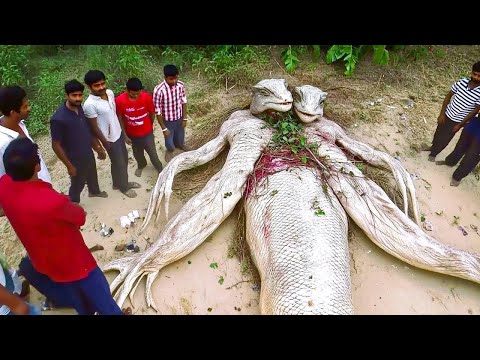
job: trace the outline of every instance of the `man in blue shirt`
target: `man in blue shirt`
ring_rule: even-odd
[[[65,85],[66,102],[61,106],[57,110],[52,117],[50,123],[53,150],[60,160],[64,163],[71,178],[71,185],[69,191],[69,196],[72,202],[80,203],[80,194],[87,182],[90,197],[100,197],[105,198],[109,195],[104,191],[100,191],[97,174],[96,163],[92,148],[98,153],[98,158],[102,160],[106,158],[106,152],[96,137],[92,136],[91,131],[83,110],[82,105],[84,85],[76,80],[70,80]]]

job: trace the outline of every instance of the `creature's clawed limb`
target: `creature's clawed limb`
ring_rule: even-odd
[[[413,216],[417,224],[420,224],[420,220],[415,188],[410,175],[405,169],[399,161],[388,154],[377,150],[370,146],[350,138],[340,126],[332,121],[324,118],[312,125],[322,132],[326,131],[335,136],[335,141],[347,151],[372,165],[392,172],[403,198],[404,208],[404,213],[408,215],[408,204],[410,199],[410,206],[412,210]]]
[[[172,186],[175,175],[183,171],[197,167],[210,161],[220,154],[227,144],[227,140],[224,136],[220,135],[198,149],[180,154],[171,160],[162,172],[160,173],[149,201],[148,208],[145,218],[138,232],[142,233],[155,213],[157,221],[159,214],[159,208],[164,195],[165,197],[165,215],[168,220],[169,203],[172,190]]]
[[[426,270],[445,274],[480,283],[480,258],[478,254],[472,253],[442,244],[427,234],[408,217],[403,213],[397,207],[380,187],[372,181],[364,177],[353,177],[343,173],[330,177],[328,181],[347,213],[375,244],[390,254],[409,264]],[[351,165],[349,171],[358,171],[355,166]]]
[[[247,177],[253,170],[255,163],[260,156],[262,147],[269,139],[262,137],[262,132],[266,134],[269,130],[261,128],[262,122],[257,119],[250,119],[250,123],[246,123],[246,119],[239,119],[238,123],[243,124],[243,133],[241,137],[234,122],[225,125],[226,129],[233,126],[230,137],[231,147],[224,166],[219,172],[212,177],[201,191],[190,199],[183,207],[165,226],[157,241],[143,253],[130,258],[116,260],[105,266],[103,271],[119,269],[120,273],[111,285],[112,291],[121,284],[115,296],[117,302],[121,307],[129,293],[133,294],[136,287],[135,282],[140,281],[143,276],[147,275],[147,283],[146,296],[148,305],[156,308],[151,293],[151,285],[161,269],[165,266],[187,255],[202,243],[223,221],[231,213],[242,196]],[[152,208],[159,206],[161,196],[171,194],[174,175],[182,170],[202,164],[216,156],[224,146],[226,141],[222,136],[195,151],[203,155],[202,159],[190,157],[194,151],[185,153],[170,162],[159,177],[156,190],[150,202],[148,216],[145,220],[145,226],[153,213]],[[247,154],[242,151],[246,148],[252,148]],[[238,142],[234,136],[242,138]],[[243,154],[241,158],[238,153]]]

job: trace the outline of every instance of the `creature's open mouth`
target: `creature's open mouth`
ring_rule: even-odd
[[[283,105],[281,106],[285,105],[291,105],[292,103],[292,101],[288,102],[268,102],[264,104]]]
[[[320,115],[321,114],[314,114],[303,112],[299,110],[296,107],[295,109],[298,113],[308,117],[312,117]]]

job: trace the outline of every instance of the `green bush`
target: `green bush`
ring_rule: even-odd
[[[34,135],[45,133],[49,131],[49,121],[51,117],[56,110],[62,103],[64,99],[64,85],[66,80],[68,80],[63,72],[53,71],[47,71],[40,74],[35,83],[36,93],[30,102],[31,104],[31,112],[28,120],[28,128],[33,137]]]
[[[18,85],[23,86],[28,85],[28,81],[25,76],[25,71],[28,65],[28,55],[30,51],[30,46],[0,45],[0,83],[2,86],[11,85]]]

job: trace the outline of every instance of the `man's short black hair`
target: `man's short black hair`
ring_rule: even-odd
[[[169,64],[164,66],[164,76],[175,76],[179,74],[178,70],[176,66],[172,64]]]
[[[144,88],[142,83],[141,80],[135,77],[133,77],[128,80],[126,84],[127,90],[134,91],[138,91],[143,89]]]
[[[480,61],[476,63],[472,66],[472,72],[480,72]]]
[[[26,98],[26,93],[24,89],[19,86],[8,86],[0,88],[0,110],[4,115],[9,116],[11,111],[15,111],[19,113],[24,98]]]
[[[36,165],[40,163],[40,159],[38,153],[38,145],[34,143],[27,137],[23,137],[15,139],[9,143],[3,155],[3,160],[6,173],[8,175],[15,181],[26,181],[31,179],[34,174]]]
[[[77,80],[75,79],[74,79],[65,83],[65,93],[68,95],[72,93],[80,91],[83,92],[85,87],[84,85]]]
[[[85,74],[84,78],[84,82],[89,86],[91,86],[93,84],[102,80],[106,80],[105,74],[102,71],[98,70],[90,70]]]

